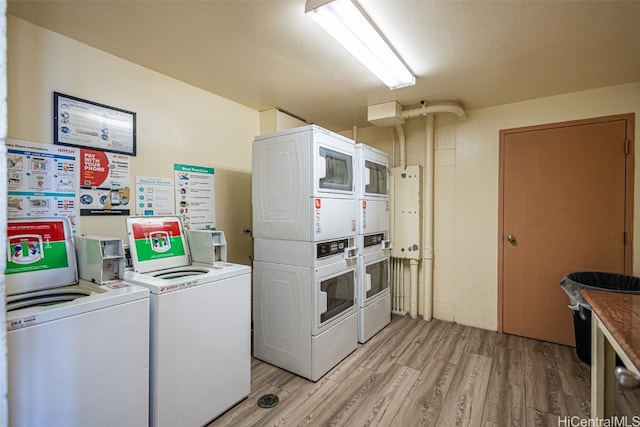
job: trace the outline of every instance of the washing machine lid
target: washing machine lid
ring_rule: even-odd
[[[10,331],[23,328],[106,309],[140,300],[148,300],[150,292],[147,288],[123,282],[112,282],[106,285],[99,285],[81,280],[77,283],[72,285],[11,296],[6,298],[7,308],[6,319],[7,331]]]
[[[178,267],[182,267],[191,265],[190,253],[186,235],[180,218],[176,216],[147,216],[145,217],[128,217],[126,221],[130,252],[134,271],[144,273]]]
[[[7,220],[7,264],[5,273],[6,287],[6,295],[12,295],[65,286],[76,283],[78,279],[75,253],[70,222],[67,217],[41,217],[37,218],[12,218]]]

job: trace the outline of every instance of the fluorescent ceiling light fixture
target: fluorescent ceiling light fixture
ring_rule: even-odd
[[[391,89],[397,89],[415,84],[415,78],[359,7],[350,0],[307,0],[305,12],[330,34],[375,75]]]

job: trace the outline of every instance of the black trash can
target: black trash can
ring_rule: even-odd
[[[568,296],[571,303],[569,307],[573,312],[575,340],[576,340],[576,352],[580,360],[590,365],[591,361],[591,308],[581,295],[579,290],[586,289],[591,289],[615,292],[640,294],[640,278],[616,273],[598,272],[575,272],[565,275],[561,280],[560,285]]]

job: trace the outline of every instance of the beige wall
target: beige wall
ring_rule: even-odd
[[[640,131],[640,82],[631,84],[609,87],[481,109],[467,111],[468,119],[460,121],[452,115],[437,115],[435,121],[435,156],[434,269],[433,316],[437,318],[492,330],[497,329],[498,270],[498,216],[499,130],[503,129],[626,113],[636,113],[636,142]],[[405,125],[407,141],[407,163],[424,165],[425,151],[425,118],[409,120]],[[391,159],[398,159],[392,128],[371,128],[357,129],[358,140],[388,152]],[[635,202],[634,239],[636,248],[640,247],[640,166],[636,166],[635,181]],[[636,250],[633,257],[634,274],[640,274],[640,251]],[[635,149],[636,165],[640,165],[640,149]],[[423,283],[421,271],[420,290]]]
[[[262,135],[306,125],[307,123],[299,119],[277,109],[270,109],[260,112],[260,134]]]
[[[259,130],[259,112],[150,70],[14,17],[8,16],[8,138],[52,143],[53,112],[51,92],[55,91],[137,112],[137,156],[130,159],[132,185],[136,175],[172,178],[174,162],[212,167],[216,168],[216,226],[224,231],[230,248],[230,261],[248,264],[252,252],[251,239],[240,231],[244,228],[251,228],[250,192],[251,142]],[[124,217],[80,217],[80,232],[126,238]]]

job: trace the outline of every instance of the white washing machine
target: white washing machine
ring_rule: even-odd
[[[150,426],[199,426],[204,425],[250,394],[251,337],[251,267],[219,261],[211,264],[192,263],[185,232],[178,217],[139,217],[126,219],[134,271],[125,271],[125,281],[147,287],[151,293],[150,376]]]
[[[390,249],[388,237],[388,233],[378,233],[374,234],[357,236],[359,250],[358,267],[358,341],[363,344],[390,323],[391,319],[390,265]]]
[[[356,234],[355,164],[355,144],[352,140],[314,125],[310,125],[256,137],[253,144],[252,193],[253,215],[253,236],[257,238],[308,241],[323,241]]]
[[[356,271],[357,250],[354,237],[324,242],[305,242],[265,239],[254,239],[255,258],[254,265],[254,357],[314,381],[319,379],[357,348]]]
[[[149,351],[149,291],[143,287],[116,282],[101,286],[77,280],[77,268],[69,224],[66,218],[8,219],[8,257],[6,270],[9,426],[142,426],[148,424]]]

